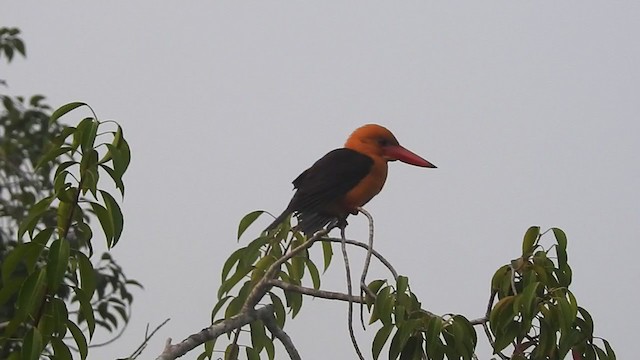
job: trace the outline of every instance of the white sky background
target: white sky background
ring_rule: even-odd
[[[128,356],[141,342],[147,322],[153,327],[169,316],[172,320],[152,340],[142,358],[156,358],[168,336],[178,341],[208,325],[225,258],[239,246],[234,240],[240,218],[254,209],[281,212],[292,194],[290,181],[327,151],[341,146],[351,131],[364,123],[377,122],[391,128],[402,144],[439,166],[434,171],[393,162],[385,190],[366,207],[376,219],[376,247],[407,277],[426,308],[437,313],[460,313],[474,319],[484,313],[493,271],[520,254],[522,237],[529,225],[564,228],[569,238],[569,259],[574,271],[573,293],[594,318],[596,334],[610,340],[620,359],[631,359],[636,352],[638,309],[640,202],[638,158],[640,126],[640,1],[488,2],[336,2],[332,4],[303,2],[47,2],[12,1],[2,4],[0,23],[21,28],[29,56],[1,68],[12,95],[44,93],[54,107],[72,101],[87,101],[102,118],[120,121],[131,145],[133,160],[126,178],[125,229],[121,242],[112,252],[129,276],[143,282],[145,290],[135,292],[133,319],[123,338],[113,345],[93,351],[92,360]],[[346,329],[346,305],[306,298],[301,315],[285,326],[305,359],[355,358]],[[322,285],[333,290],[344,290],[342,260],[337,256]],[[348,236],[365,241],[367,221],[351,218]],[[358,334],[367,355],[377,326]],[[270,222],[265,216],[249,233],[243,244]],[[491,357],[486,344],[478,350],[481,360]],[[359,262],[361,251],[355,251],[351,262]],[[66,121],[78,121],[83,114],[66,117]],[[387,275],[380,269],[370,279]],[[199,350],[184,357],[195,360]],[[480,343],[487,344],[480,330]]]

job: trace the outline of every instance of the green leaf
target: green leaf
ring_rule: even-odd
[[[106,238],[108,248],[111,248],[113,244],[114,232],[114,226],[113,221],[110,213],[106,208],[99,204],[94,202],[90,202],[92,208],[98,218],[101,225]]]
[[[247,347],[245,348],[246,352],[246,355],[248,360],[260,360],[260,356],[259,351],[251,347]]]
[[[249,265],[248,267],[238,268],[234,274],[228,279],[222,283],[218,291],[218,297],[219,299],[226,294],[240,281],[253,269]]]
[[[55,110],[51,116],[49,120],[49,125],[53,124],[55,122],[61,117],[67,113],[79,107],[88,104],[81,102],[73,102],[64,105]]]
[[[303,301],[303,298],[301,293],[290,291],[284,290],[287,305],[290,309],[292,318],[295,318],[301,309]]]
[[[616,356],[614,351],[607,340],[603,339],[602,340],[604,344],[607,355],[607,358],[610,360],[616,360]]]
[[[539,351],[539,355],[544,355],[548,354],[555,348],[556,344],[556,335],[557,331],[555,327],[551,324],[544,318],[540,322],[539,336],[538,341],[538,345],[534,351]]]
[[[240,248],[230,255],[223,266],[221,279],[223,283],[226,280],[229,273],[235,264],[238,263],[243,256],[244,254],[245,248]],[[218,297],[219,299],[220,297],[220,293]]]
[[[52,320],[55,328],[53,332],[57,333],[59,338],[63,338],[66,334],[67,329],[66,322],[68,318],[68,311],[66,305],[64,301],[58,298],[51,298],[52,314]]]
[[[578,307],[578,311],[584,321],[583,327],[582,325],[581,329],[582,333],[589,339],[593,337],[593,322],[592,318],[586,309],[582,308],[583,307]]]
[[[319,272],[317,268],[310,258],[305,258],[306,260],[306,264],[312,281],[313,287],[313,288],[317,290],[320,289],[321,281]]]
[[[29,316],[33,316],[40,307],[44,300],[46,280],[46,269],[37,269],[22,283],[17,284],[22,285],[18,294],[18,298],[16,304],[16,310],[15,314],[6,327],[4,328],[3,337],[8,338],[12,336],[13,334]],[[12,287],[16,285],[12,283],[7,285]],[[3,287],[0,293],[3,292],[5,288]],[[4,298],[6,294],[2,294]]]
[[[400,275],[397,280],[397,292],[398,294],[402,293],[403,294],[407,291],[408,287],[408,278]]]
[[[505,348],[515,339],[519,332],[519,323],[512,321],[506,323],[505,327],[499,332],[495,336],[495,342],[493,347],[494,349],[494,355],[501,351]]]
[[[112,247],[116,245],[122,233],[124,224],[123,215],[121,210],[118,204],[114,198],[108,193],[106,191],[100,190],[100,194],[101,194],[105,203],[107,211],[109,212],[114,233]]]
[[[507,296],[502,299],[496,303],[491,311],[489,320],[491,329],[494,334],[499,333],[501,328],[506,325],[502,323],[502,319],[513,319],[514,314],[513,309],[514,296]],[[508,314],[505,316],[502,314],[504,313]]]
[[[20,357],[24,360],[38,360],[42,351],[44,348],[41,335],[38,329],[31,327],[25,336],[23,345],[21,350],[22,352],[22,357]]]
[[[239,240],[242,235],[246,230],[258,217],[264,213],[265,212],[261,210],[257,210],[249,213],[242,218],[239,224],[237,236],[237,240]]]
[[[473,356],[477,342],[477,335],[475,330],[467,318],[460,315],[455,315],[451,324],[452,332],[455,339],[456,340],[455,345],[457,351],[465,359],[471,359]]]
[[[275,348],[273,342],[274,341],[270,341],[266,343],[265,349],[267,353],[268,357],[269,360],[274,360],[275,358]]]
[[[380,354],[394,327],[391,323],[387,325],[383,325],[377,332],[374,338],[372,346],[372,354],[374,359],[377,360]]]
[[[523,258],[528,258],[532,254],[535,247],[535,244],[538,239],[540,232],[540,226],[531,226],[526,232],[523,240],[522,253]]]
[[[386,280],[376,279],[378,280],[373,280],[373,281],[369,283],[368,287],[369,289],[372,293],[377,294],[382,286],[386,284]]]
[[[26,56],[26,49],[23,41],[19,38],[13,38],[13,45],[18,52],[24,57]]]
[[[81,252],[77,252],[76,257],[78,261],[78,268],[80,273],[81,283],[82,289],[90,299],[93,295],[97,285],[96,274],[92,264],[89,258],[85,254]]]
[[[324,266],[323,272],[326,272],[331,262],[333,255],[332,244],[329,242],[325,242],[323,241],[322,243]]]
[[[552,230],[556,239],[558,245],[561,249],[566,250],[567,246],[567,239],[566,235],[563,230],[562,230],[558,228],[552,228]]]
[[[276,320],[277,325],[281,328],[283,328],[285,324],[286,320],[286,313],[284,305],[281,299],[277,295],[272,292],[269,292],[270,299],[274,307],[274,316]]]
[[[251,343],[253,348],[257,353],[261,352],[264,347],[266,342],[270,341],[266,334],[265,330],[264,325],[260,319],[250,323],[250,331]]]
[[[529,319],[533,319],[533,313],[536,307],[537,301],[537,293],[540,283],[536,282],[533,282],[525,288],[520,296],[520,303],[521,307],[520,309],[523,315]]]
[[[1,265],[2,281],[3,284],[8,282],[15,269],[18,265],[22,261],[24,254],[28,247],[24,244],[18,244],[17,246],[6,254]]]
[[[2,287],[0,287],[0,306],[1,306],[8,302],[19,290],[21,286],[24,282],[25,278],[24,276],[17,276],[8,279],[7,281],[3,281]]]
[[[37,269],[29,276],[21,288],[17,302],[18,313],[20,317],[35,313],[44,300],[46,284],[46,269]]]
[[[67,320],[67,326],[71,333],[75,341],[82,360],[86,359],[88,354],[88,348],[86,339],[84,335],[80,329],[75,323],[70,320]]]
[[[212,311],[211,317],[211,321],[214,322],[216,320],[215,317],[218,312],[224,305],[228,300],[234,298],[230,295],[228,295],[224,297],[217,302]]]
[[[94,148],[95,140],[99,123],[96,119],[90,118],[90,122],[83,134],[81,140],[81,147],[84,153]],[[96,164],[97,162],[97,156],[96,158]]]
[[[80,163],[80,171],[82,178],[81,183],[81,187],[84,195],[89,190],[97,198],[97,184],[99,179],[99,175],[97,166],[98,152],[94,149],[90,149],[83,154]]]
[[[377,317],[381,320],[382,324],[387,325],[392,324],[392,318],[391,318],[394,301],[393,297],[391,295],[391,287],[385,287],[378,293],[375,302],[373,312]]]
[[[33,206],[30,210],[28,215],[22,222],[19,227],[18,235],[18,239],[22,238],[25,232],[29,231],[30,234],[33,234],[37,224],[43,214],[48,210],[50,205],[54,198],[54,196],[50,196],[41,200]]]
[[[124,196],[125,188],[125,186],[122,180],[122,178],[117,175],[113,169],[105,165],[101,164],[100,165],[100,166],[111,178],[114,182],[116,189],[120,190],[122,198]]]
[[[441,318],[436,316],[432,316],[427,322],[426,327],[426,348],[429,359],[441,359],[444,357],[442,341],[440,339],[440,335],[442,331],[443,322]]]
[[[90,338],[92,337],[95,330],[95,326],[96,322],[94,315],[93,308],[91,304],[90,299],[84,291],[83,289],[77,287],[73,287],[74,291],[77,298],[80,304],[80,311],[84,317],[88,327]]]
[[[52,340],[51,338],[51,344],[53,348],[53,351],[54,355],[53,359],[58,360],[73,360],[73,358],[69,348],[63,341],[57,338],[53,338]]]
[[[239,349],[238,345],[234,343],[230,343],[225,350],[224,359],[225,360],[234,360],[238,359],[238,355]]]
[[[42,166],[57,158],[63,154],[73,151],[72,147],[66,146],[63,146],[59,147],[55,147],[48,152],[41,158],[40,159],[36,165],[35,170],[39,170]]]
[[[50,294],[54,294],[57,292],[60,285],[63,281],[67,272],[68,262],[69,264],[70,248],[69,242],[65,239],[57,239],[51,245],[48,258],[47,269],[47,275],[48,289]]]
[[[119,177],[123,176],[129,166],[131,157],[130,150],[128,143],[123,136],[117,147],[119,151],[118,153],[113,155],[113,166],[114,170]]]
[[[422,320],[414,319],[406,321],[403,325],[399,327],[391,341],[389,352],[389,359],[396,359],[405,348],[409,339],[411,335]]]

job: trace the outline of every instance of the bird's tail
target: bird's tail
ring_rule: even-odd
[[[314,212],[312,213],[300,213],[298,216],[298,223],[297,228],[304,233],[307,237],[311,237],[318,231],[324,228],[333,221],[337,219],[335,216]]]
[[[287,209],[277,217],[275,219],[264,231],[268,231],[272,230],[282,223],[291,213],[292,212],[288,209]]]

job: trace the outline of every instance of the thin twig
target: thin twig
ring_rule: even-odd
[[[359,359],[364,360],[364,358],[361,352],[357,343],[353,329],[353,303],[350,298],[353,296],[350,270],[348,256],[346,249],[346,241],[345,230],[344,225],[341,229],[341,237],[343,240],[341,243],[341,248],[344,262],[345,266],[347,287],[349,297],[348,318],[348,328],[351,340]]]
[[[488,319],[489,319],[495,297],[497,294],[497,290],[492,290],[488,303],[484,318],[487,320],[482,323],[482,325],[485,333],[489,341],[492,348],[495,348],[495,342],[492,335],[488,325]],[[497,354],[501,359],[505,360],[509,360],[509,357],[505,355],[498,351]]]
[[[374,224],[373,218],[370,213],[363,208],[358,206],[358,211],[366,216],[368,220],[369,228],[368,247],[362,272],[360,280],[360,295],[363,296],[364,291],[371,290],[367,287],[366,278],[370,264],[373,250]],[[363,329],[367,329],[364,320],[364,306],[362,303],[360,306],[360,318]],[[367,292],[370,293],[370,291]]]
[[[147,331],[145,331],[145,337],[142,343],[127,359],[131,359],[132,360],[138,357],[146,347],[148,344],[148,342],[160,328],[164,326],[170,319],[168,318],[165,320],[152,331],[151,334],[148,334],[148,323],[147,326]]]
[[[371,248],[371,254],[375,257],[390,271],[395,280],[399,277],[397,272],[388,260],[375,250]],[[369,251],[369,247],[367,244],[354,240],[347,239],[344,241],[348,244],[356,246],[364,249]],[[337,238],[322,238],[318,241],[328,242],[341,243],[343,239]]]

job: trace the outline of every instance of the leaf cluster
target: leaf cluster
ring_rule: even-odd
[[[14,101],[5,97],[3,101],[8,114],[2,116],[4,131],[2,140],[3,158],[2,169],[18,169],[12,191],[3,193],[3,199],[14,201],[19,188],[30,201],[21,202],[26,212],[9,218],[19,224],[13,241],[3,241],[0,298],[0,309],[4,310],[1,319],[4,326],[0,328],[0,348],[6,358],[36,359],[44,353],[63,359],[71,359],[70,348],[77,348],[83,360],[88,356],[88,345],[97,325],[111,331],[129,319],[128,311],[133,299],[127,285],[140,286],[137,282],[127,279],[115,261],[106,253],[96,265],[91,262],[93,232],[89,224],[89,218],[98,218],[109,248],[117,244],[123,229],[123,216],[117,201],[106,191],[101,189],[100,177],[108,176],[119,191],[124,194],[123,176],[129,164],[130,152],[120,126],[110,121],[101,122],[90,107],[83,103],[71,103],[58,108],[50,117],[45,115],[46,108],[39,108],[36,116],[22,116]],[[88,107],[93,116],[84,118],[76,127],[64,126],[58,123],[58,119],[70,111],[83,106]],[[33,131],[42,133],[41,138],[34,139],[28,135]],[[30,100],[32,106],[39,106],[42,97]],[[39,121],[22,122],[13,120],[32,117]],[[24,173],[36,174],[32,178],[20,177]],[[67,343],[71,338],[76,344],[72,347]],[[103,131],[104,127],[116,129]],[[26,126],[32,122],[38,126]],[[12,214],[3,210],[3,215]],[[38,144],[34,152],[33,143]]]
[[[217,323],[238,314],[242,310],[249,295],[259,281],[263,279],[273,264],[291,249],[295,249],[309,240],[299,232],[291,230],[290,221],[285,221],[281,226],[252,240],[248,245],[237,250],[226,260],[222,270],[222,282],[217,294],[218,300],[212,312],[212,323]],[[314,289],[320,289],[320,274],[317,266],[309,255],[309,251],[306,249],[283,264],[285,266],[277,270],[273,278],[291,284],[301,286],[304,278],[309,278]],[[293,319],[300,312],[303,302],[303,295],[295,291],[270,289],[266,293],[274,307],[274,315],[277,326],[283,328],[286,321],[286,314],[290,313]],[[259,359],[261,353],[265,351],[269,359],[275,359],[275,350],[273,342],[273,334],[269,334],[261,319],[249,324],[251,345],[243,346],[248,359]],[[240,222],[238,233],[238,242],[246,229],[264,212],[255,211],[246,215]],[[325,270],[330,263],[332,255],[331,244],[323,247],[323,261]],[[215,341],[205,343],[205,351],[200,355],[199,359],[212,358]],[[235,341],[228,345],[225,352],[231,359],[240,349]],[[223,307],[226,307],[223,317],[217,319],[217,315]],[[239,285],[239,290],[232,292]]]
[[[572,271],[567,260],[567,237],[561,229],[551,228],[555,240],[553,244],[545,248],[542,242],[543,234],[538,227],[531,227],[526,232],[523,241],[522,256],[497,270],[492,279],[491,286],[498,299],[491,311],[489,321],[491,332],[495,338],[493,345],[496,354],[500,353],[508,347],[512,349],[511,359],[564,359],[570,351],[576,359],[615,359],[615,354],[606,340],[602,339],[603,347],[598,346],[593,335],[593,321],[587,310],[579,306],[575,296],[571,291]]]
[[[20,32],[20,28],[0,27],[0,58],[6,57],[8,62],[11,62],[16,52],[20,54],[24,57],[26,56],[26,50],[25,45],[23,41],[19,36]]]
[[[368,286],[370,292],[376,297],[367,296],[367,305],[371,312],[370,325],[378,321],[383,325],[377,332],[373,340],[372,349],[373,358],[378,359],[385,344],[391,338],[388,355],[389,359],[455,359],[472,359],[477,342],[477,335],[472,325],[464,316],[451,314],[444,316],[438,316],[422,309],[421,304],[416,295],[410,291],[409,280],[406,276],[398,276],[395,286],[389,285],[386,280],[374,280]]]

